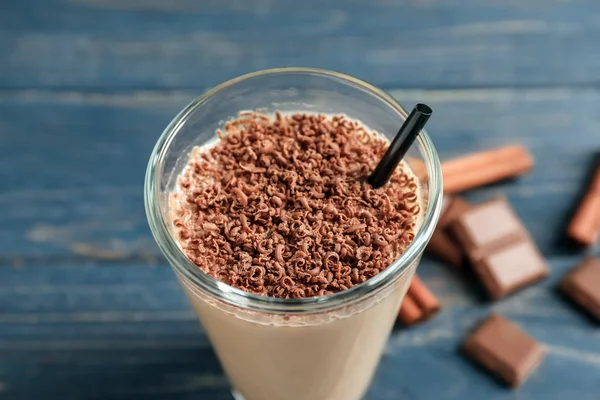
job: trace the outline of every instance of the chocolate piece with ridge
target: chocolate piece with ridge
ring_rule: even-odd
[[[600,322],[600,259],[594,258],[586,258],[580,265],[576,267],[563,278],[560,283],[560,289],[575,302],[588,312]]]
[[[464,249],[475,271],[492,299],[498,299],[506,295],[532,283],[548,275],[549,270],[545,261],[517,216],[504,198],[497,198],[472,207],[457,218],[451,228],[456,239]]]
[[[548,268],[545,261],[533,243],[529,240],[524,240],[509,245],[499,250],[485,256],[473,262],[473,266],[476,272],[484,284],[489,294],[492,299],[499,299],[510,293],[528,285],[548,275]]]
[[[521,385],[544,358],[545,352],[544,347],[516,325],[498,314],[493,313],[463,342],[462,351],[469,357],[506,383],[515,388]]]
[[[443,200],[442,209],[438,223],[427,247],[427,252],[433,255],[443,261],[455,267],[459,268],[462,264],[464,260],[464,252],[460,245],[452,238],[447,229],[460,215],[470,208],[469,204],[459,197],[445,196]]]

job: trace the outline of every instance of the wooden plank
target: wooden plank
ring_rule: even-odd
[[[600,4],[594,0],[547,0],[523,1],[430,0],[425,2],[361,1],[298,1],[290,0],[221,1],[59,0],[25,0],[0,5],[0,87],[18,89],[32,88],[101,90],[162,89],[205,89],[242,74],[260,69],[284,66],[315,66],[345,72],[384,87],[421,88],[463,88],[467,87],[597,85],[599,81],[600,55],[596,52],[600,28]]]
[[[18,268],[0,267],[0,397],[9,399],[26,398],[43,398],[48,392],[57,398],[71,399],[142,398],[227,398],[227,383],[205,337],[202,333],[169,267],[146,268],[140,264],[126,262],[109,265],[93,263],[83,266],[77,263],[66,263],[54,266],[39,264]],[[596,327],[573,306],[563,301],[553,289],[556,281],[580,259],[576,256],[550,259],[552,274],[549,279],[514,296],[493,304],[483,303],[471,284],[454,274],[445,266],[425,259],[418,272],[440,298],[444,308],[432,321],[411,329],[396,329],[390,340],[368,399],[497,399],[512,398],[514,394],[477,369],[458,354],[457,349],[462,339],[491,308],[518,323],[548,347],[548,357],[541,367],[519,391],[519,399],[593,399],[597,392],[600,369],[600,343]]]
[[[142,183],[148,157],[163,127],[194,95],[189,92],[162,93],[144,92],[126,95],[23,92],[16,96],[0,95],[0,193],[0,256],[4,265],[23,265],[40,256],[48,262],[56,262],[71,256],[109,261],[114,259],[157,260],[159,253],[148,230],[143,207]],[[435,110],[429,127],[442,159],[513,142],[525,143],[537,159],[534,171],[521,179],[471,193],[471,199],[478,200],[502,193],[507,195],[545,254],[572,254],[573,250],[561,245],[565,223],[576,205],[594,153],[600,149],[599,116],[600,92],[590,89],[514,90],[499,89],[490,91],[391,91],[401,102],[409,107],[417,101],[428,102]]]

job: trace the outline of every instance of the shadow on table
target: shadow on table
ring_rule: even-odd
[[[23,350],[17,353],[3,352],[2,360],[12,367],[9,372],[0,370],[0,379],[3,383],[3,399],[109,399],[139,399],[143,398],[162,399],[231,399],[228,383],[211,348],[201,348],[192,346],[173,349],[162,348],[159,343],[154,347],[134,350],[122,349],[91,350],[71,351],[68,355],[58,350],[37,351],[24,355]]]

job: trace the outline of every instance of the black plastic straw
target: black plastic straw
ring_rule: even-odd
[[[429,106],[419,103],[414,108],[400,129],[391,143],[388,149],[371,175],[367,178],[367,182],[374,188],[378,188],[384,185],[389,179],[395,169],[427,122],[433,111]]]

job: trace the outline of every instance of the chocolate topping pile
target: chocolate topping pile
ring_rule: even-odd
[[[280,298],[300,298],[334,293],[358,285],[382,271],[402,253],[413,239],[419,204],[417,183],[401,163],[387,185],[375,191],[364,179],[372,171],[387,148],[387,142],[375,133],[369,132],[361,125],[342,116],[328,116],[312,114],[281,115],[277,112],[275,118],[248,112],[225,125],[225,132],[217,131],[221,141],[210,149],[194,149],[191,160],[179,179],[181,191],[172,195],[172,215],[181,246],[188,258],[207,274],[230,285],[252,293]]]

